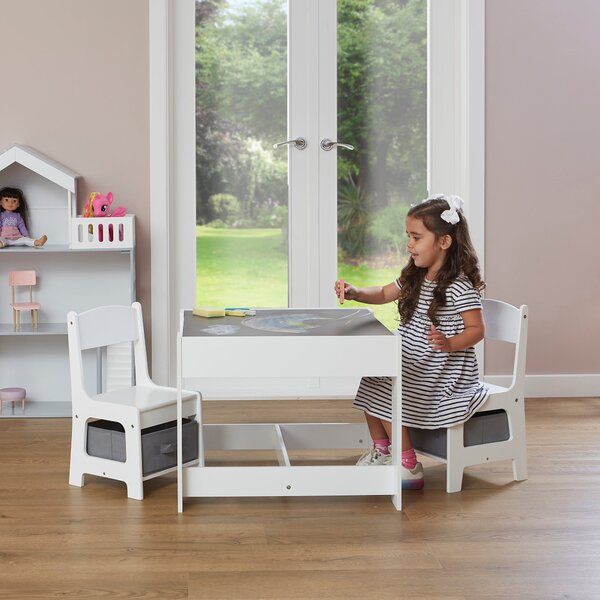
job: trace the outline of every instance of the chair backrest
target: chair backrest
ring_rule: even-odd
[[[26,271],[11,271],[8,273],[9,287],[20,286],[29,286],[36,285],[36,272],[31,270]]]
[[[69,312],[67,318],[70,367],[73,400],[84,388],[82,351],[95,348],[101,348],[115,344],[129,342],[133,343],[134,352],[136,385],[145,385],[149,380],[143,323],[140,303],[136,302],[129,306],[104,306],[92,309],[81,313]]]
[[[125,342],[135,342],[138,338],[138,327],[134,308],[130,306],[101,306],[76,315],[80,346],[82,350],[93,348],[102,347]]]
[[[515,344],[515,351],[511,389],[517,387],[516,393],[522,393],[524,389],[524,382],[526,358],[526,353],[528,322],[528,308],[525,304],[518,308],[505,302],[491,299],[482,299],[483,313],[485,324],[485,339],[505,341]]]

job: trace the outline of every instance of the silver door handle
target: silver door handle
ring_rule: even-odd
[[[352,145],[336,141],[333,141],[328,138],[324,138],[320,144],[321,148],[325,151],[331,151],[335,146],[339,146],[345,148],[349,150],[353,150],[356,149]]]
[[[273,148],[276,149],[281,146],[289,144],[294,144],[295,148],[299,150],[302,150],[306,148],[307,144],[306,140],[301,137],[277,143],[273,145]]]

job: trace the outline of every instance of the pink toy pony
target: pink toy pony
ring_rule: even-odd
[[[91,192],[83,211],[83,217],[122,217],[126,215],[126,209],[120,205],[110,212],[110,207],[113,202],[113,193],[109,192],[105,197],[97,192]],[[103,225],[98,225],[98,238],[101,243],[103,240]],[[113,242],[113,226],[109,223],[108,233],[109,237],[109,241]],[[119,226],[120,235],[122,235],[122,225]],[[89,228],[91,234],[92,228],[90,224]]]

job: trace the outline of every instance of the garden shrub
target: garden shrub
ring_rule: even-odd
[[[406,243],[405,222],[406,214],[409,208],[405,203],[396,202],[390,206],[384,208],[373,215],[368,227],[368,233],[372,243],[372,250],[385,254],[390,252],[400,255]]]
[[[209,201],[210,212],[213,220],[221,220],[224,224],[232,226],[240,216],[241,212],[240,204],[238,200],[234,195],[221,193],[210,196]]]

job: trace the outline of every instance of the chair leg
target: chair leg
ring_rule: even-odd
[[[528,479],[527,457],[526,436],[524,402],[521,397],[518,406],[515,406],[513,410],[507,411],[511,436],[513,441],[513,449],[514,455],[512,463],[514,480],[519,481]]]
[[[85,483],[85,474],[83,466],[83,460],[86,454],[86,424],[85,419],[73,415],[72,420],[71,455],[70,460],[69,483],[71,486],[83,487]]]
[[[125,433],[126,443],[126,458],[127,478],[125,482],[127,486],[128,497],[137,500],[143,500],[144,496],[143,485],[142,451],[141,442],[141,430],[139,420],[133,427],[125,425],[126,429]]]
[[[448,494],[462,491],[462,485],[464,469],[464,464],[462,460],[462,452],[464,449],[464,426],[461,424],[447,429],[447,483],[446,488]]]
[[[464,469],[461,464],[452,464],[448,463],[447,468],[447,493],[454,493],[462,491],[462,483],[463,479]]]

